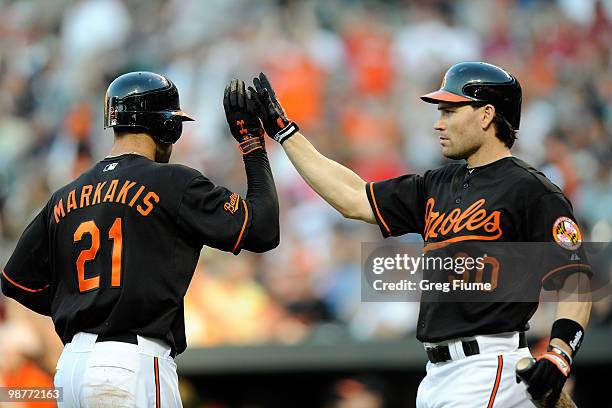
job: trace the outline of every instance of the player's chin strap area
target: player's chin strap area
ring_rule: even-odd
[[[513,332],[493,335],[484,335],[466,339],[455,339],[446,341],[439,343],[424,343],[425,350],[431,363],[439,363],[451,360],[455,360],[483,353],[506,352],[527,347],[526,337],[524,332]]]

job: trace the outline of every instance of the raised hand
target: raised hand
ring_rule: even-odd
[[[260,149],[265,150],[264,130],[260,121],[256,113],[258,109],[255,98],[250,95],[251,91],[245,89],[245,83],[241,80],[234,79],[226,86],[224,94],[224,107],[227,121],[232,135],[238,143],[239,149],[244,156],[252,152]]]
[[[281,144],[299,130],[298,126],[288,118],[275,93],[268,79],[264,73],[260,73],[259,76],[253,79],[253,84],[255,88],[249,87],[250,93],[258,109],[258,114],[262,121],[267,134]]]

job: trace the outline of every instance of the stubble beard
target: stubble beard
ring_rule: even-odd
[[[443,150],[442,154],[447,158],[453,160],[465,160],[467,159],[479,150],[479,146],[471,146],[458,150],[454,150],[446,152]]]

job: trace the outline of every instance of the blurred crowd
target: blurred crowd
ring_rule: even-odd
[[[205,0],[94,0],[14,1],[0,0],[0,262],[5,263],[24,227],[46,201],[50,194],[106,155],[112,143],[112,131],[102,129],[104,90],[116,75],[137,69],[164,73],[179,86],[182,108],[198,121],[185,124],[183,136],[174,149],[172,161],[194,166],[215,182],[243,194],[246,190],[243,166],[227,127],[221,101],[225,84],[234,76],[248,81],[262,70],[268,74],[287,112],[322,153],[352,168],[366,180],[380,180],[410,172],[419,173],[444,163],[433,128],[437,114],[435,107],[421,102],[417,96],[438,88],[445,69],[461,60],[484,60],[500,65],[518,77],[523,87],[522,122],[514,154],[539,168],[562,189],[571,200],[587,240],[609,242],[612,231],[612,0],[393,0],[381,1],[351,0]],[[264,255],[244,253],[237,257],[205,248],[186,299],[187,336],[190,346],[271,342],[294,343],[312,338],[333,339],[347,335],[360,340],[403,337],[414,333],[418,304],[360,302],[360,243],[381,240],[377,227],[343,219],[305,185],[275,141],[267,144],[280,199],[282,236],[280,247]],[[37,319],[0,295],[0,379],[11,370],[4,355],[11,352],[42,358],[38,364],[50,372],[61,346],[44,319]],[[610,307],[596,305],[592,324],[610,327]],[[542,310],[533,327],[543,333],[550,329],[550,311]],[[31,344],[7,345],[17,331],[30,332]],[[419,236],[407,236],[401,240],[418,241]]]

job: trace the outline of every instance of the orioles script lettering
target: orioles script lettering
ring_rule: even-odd
[[[440,237],[444,237],[451,233],[458,234],[464,231],[471,232],[477,231],[472,235],[467,234],[456,237],[450,239],[454,242],[468,240],[496,240],[502,236],[501,222],[501,212],[497,210],[488,213],[484,206],[486,201],[483,197],[473,203],[463,211],[458,208],[453,209],[447,213],[441,213],[434,210],[435,204],[434,198],[429,198],[426,203],[425,218],[424,239],[426,242]]]

